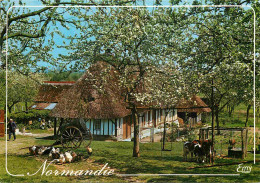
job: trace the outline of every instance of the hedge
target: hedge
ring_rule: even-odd
[[[12,113],[8,116],[9,120],[10,118],[14,119],[17,123],[28,123],[29,120],[37,120],[39,118],[43,118],[41,119],[49,117],[49,116],[50,111],[48,110],[37,110],[33,109],[35,110],[31,110],[27,112]]]

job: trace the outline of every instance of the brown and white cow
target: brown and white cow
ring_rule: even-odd
[[[187,161],[189,153],[192,160],[194,152],[195,145],[196,146],[198,143],[199,145],[199,140],[194,140],[191,142],[188,141],[184,143],[183,148],[183,153],[184,161]]]
[[[212,155],[211,149],[212,145],[212,141],[210,139],[206,139],[206,140],[201,141],[201,146],[203,154],[203,155],[206,159],[206,162],[210,162],[210,159]]]
[[[188,157],[189,153],[190,155],[192,160],[194,153],[197,162],[208,162],[210,161],[211,153],[211,147],[212,145],[211,140],[206,139],[206,140],[201,141],[197,140],[195,140],[191,142],[185,142],[183,148],[183,152],[184,160],[187,161]]]

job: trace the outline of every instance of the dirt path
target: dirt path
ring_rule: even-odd
[[[18,133],[17,135],[25,136],[34,137],[45,137],[50,136],[53,134],[47,133]]]

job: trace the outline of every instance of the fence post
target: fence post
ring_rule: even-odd
[[[154,125],[151,129],[151,142],[154,142]]]
[[[244,134],[244,129],[242,129],[241,132],[242,146],[242,158],[243,160],[245,156],[244,145],[244,137],[243,132]]]
[[[54,121],[54,137],[56,140],[57,132],[57,128],[56,130],[57,126],[57,118],[55,116]]]
[[[247,157],[247,147],[248,141],[247,143],[248,139],[248,128],[246,128],[246,132],[245,143],[245,157]]]

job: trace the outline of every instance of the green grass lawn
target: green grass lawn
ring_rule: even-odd
[[[91,145],[93,152],[92,156],[85,161],[62,165],[51,166],[50,169],[67,170],[77,170],[81,169],[85,170],[90,169],[96,170],[108,163],[109,167],[114,168],[117,174],[237,174],[237,165],[231,165],[190,169],[187,168],[201,166],[207,164],[201,164],[194,162],[184,162],[182,152],[183,142],[173,142],[172,151],[168,152],[161,152],[161,143],[140,143],[140,149],[141,157],[137,158],[132,157],[133,142],[115,142],[93,141]],[[249,174],[245,174],[241,173],[240,176],[210,176],[183,175],[181,176],[155,176],[122,177],[118,176],[102,177],[87,176],[81,177],[70,177],[54,176],[50,177],[38,175],[31,177],[27,176],[21,177],[15,177],[11,176],[6,173],[4,164],[0,164],[0,182],[94,182],[126,182],[130,181],[157,182],[258,182],[260,179],[260,170],[259,161],[257,164],[247,163],[246,166],[252,166],[252,172]],[[55,142],[52,140],[47,140],[42,138],[38,138],[25,136],[18,136],[17,140],[8,142],[8,170],[13,174],[25,174],[28,172],[33,173],[41,166],[46,157],[41,157],[37,159],[28,155],[28,148],[21,150],[22,147],[26,147],[34,145],[49,145]],[[231,134],[223,133],[216,137],[216,142],[215,147],[218,155],[221,150],[223,154],[227,154],[228,140]],[[241,162],[241,159],[224,159],[216,157],[215,164]],[[4,150],[5,144],[5,138],[0,138],[0,146],[4,147],[0,149],[0,162],[5,162]],[[252,146],[252,133],[249,133],[249,141],[248,150],[250,150]],[[253,154],[249,153],[248,154],[244,161],[253,161]],[[75,151],[87,154],[85,149],[83,146]],[[239,138],[235,133],[234,138],[238,138],[237,143],[239,148]],[[256,159],[260,160],[260,154],[256,155]],[[167,142],[168,147],[171,145]]]
[[[207,174],[216,174],[220,173],[229,174],[233,174],[237,173],[236,171],[237,165],[210,168],[192,169],[188,169],[186,168],[203,165],[193,162],[183,162],[182,155],[182,150],[183,142],[176,142],[173,144],[173,148],[171,152],[165,152],[161,153],[160,149],[161,145],[160,143],[150,143],[140,144],[141,157],[137,158],[131,157],[133,144],[132,142],[100,142],[96,141],[91,145],[94,150],[92,158],[96,161],[100,163],[109,163],[109,165],[118,169],[123,173],[130,174],[196,174],[200,173]],[[252,173],[248,175],[242,174],[238,177],[212,177],[192,176],[170,177],[141,177],[142,180],[149,181],[189,181],[194,182],[198,181],[207,182],[214,182],[218,181],[223,182],[231,181],[235,182],[244,181],[255,181],[259,180],[260,176],[260,169],[259,165],[252,165],[253,169]],[[242,159],[232,159],[230,160],[216,159],[216,164],[221,163],[239,162]],[[247,160],[252,160],[253,156],[252,154],[248,154]],[[258,160],[260,156],[258,154]]]
[[[220,128],[221,127],[243,127],[245,126],[246,118],[246,114],[247,106],[243,104],[239,104],[239,105],[235,107],[234,111],[231,116],[230,118],[228,112],[225,107],[224,110],[219,113]],[[248,126],[251,127],[249,126],[253,127],[254,123],[253,107],[252,106],[249,112]],[[210,126],[211,124],[211,114],[209,113],[206,118],[206,120]],[[257,113],[256,115],[256,127],[260,127],[260,122],[257,123]],[[258,122],[260,120],[259,118]]]
[[[26,176],[13,176],[9,175],[6,171],[5,164],[5,138],[0,138],[0,146],[4,147],[0,149],[0,182],[97,182],[126,182],[126,180],[116,176],[98,176],[85,176],[81,177],[71,176],[47,176],[45,175],[41,176],[41,172],[31,177],[27,175],[28,171],[31,174],[35,173],[42,165],[42,164],[47,158],[47,156],[36,157],[29,156],[28,152],[28,148],[22,149],[22,148],[34,145],[49,145],[53,144],[54,140],[44,140],[44,139],[18,135],[16,141],[9,141],[8,144],[7,168],[10,174],[16,175],[19,174],[23,174]],[[59,165],[51,165],[47,170],[60,170],[58,171],[67,170],[98,170],[102,168],[103,164],[94,163],[91,158],[85,161],[77,162],[69,164]]]
[[[5,157],[2,153],[0,156],[0,163],[1,161],[0,168],[0,182],[64,182],[66,181],[66,177],[54,177],[42,176],[38,174],[32,177],[26,176],[27,172],[34,173],[40,165],[40,162],[34,159],[36,158],[33,157],[29,157],[21,155],[8,155],[8,170],[10,174],[15,174],[13,175],[20,174],[25,174],[25,176],[10,176],[6,171],[5,167],[5,163],[1,163],[5,161]],[[52,165],[50,168],[52,170],[56,169]]]
[[[193,162],[184,162],[182,159],[182,142],[174,142],[172,152],[160,152],[161,143],[144,143],[140,144],[141,158],[136,158],[132,157],[132,152],[133,142],[113,142],[93,141],[91,146],[93,150],[93,154],[88,161],[84,161],[65,165],[58,165],[58,167],[70,169],[75,170],[92,168],[94,169],[106,163],[111,167],[115,169],[118,174],[197,174],[201,173],[206,174],[236,174],[237,165],[194,169],[186,169],[189,168],[203,165]],[[251,174],[242,174],[238,177],[215,177],[193,176],[169,176],[165,177],[153,176],[144,176],[131,178],[131,181],[160,182],[164,181],[205,182],[237,182],[252,181],[256,182],[259,180],[260,170],[259,163],[255,165],[247,164],[248,165],[253,166]],[[32,182],[60,182],[69,181],[73,182],[84,181],[97,181],[101,182],[108,181],[117,182],[128,181],[128,179],[123,179],[117,176],[107,177],[86,177],[82,178],[76,177],[51,177],[37,175],[32,178],[27,176],[23,177],[12,177],[5,173],[0,175],[0,182],[15,182],[19,181]],[[29,150],[25,149],[17,152],[10,148],[8,159],[8,170],[12,173],[21,173],[34,172],[36,168],[41,166],[41,162],[36,160],[34,157],[30,157],[26,154]],[[53,143],[53,140],[36,139],[32,137],[20,137],[20,135],[16,141],[12,141],[7,143],[17,143],[19,148],[29,145],[40,144],[48,145]],[[242,159],[216,159],[216,164],[221,163],[240,162]],[[253,160],[253,155],[248,153],[248,157],[244,160]],[[86,153],[85,149],[82,147],[77,150],[79,152]],[[4,162],[5,158],[3,154],[0,154],[0,161]],[[6,172],[3,163],[0,167],[1,172]],[[0,142],[3,146],[5,141],[1,138]],[[51,166],[51,170],[57,168],[57,167]],[[260,155],[257,155],[257,159],[259,159]],[[8,144],[11,148],[12,144]]]

